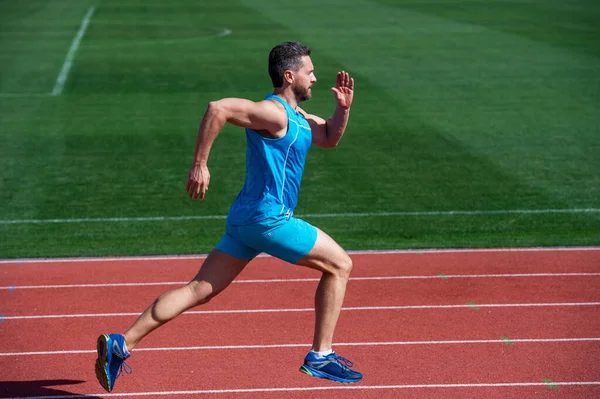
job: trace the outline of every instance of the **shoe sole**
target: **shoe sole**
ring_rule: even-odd
[[[111,392],[108,373],[107,375],[106,367],[108,367],[107,357],[108,353],[108,341],[110,338],[105,334],[99,336],[97,340],[97,350],[98,356],[96,360],[95,367],[95,371],[97,379],[100,384],[107,392]]]
[[[319,378],[328,379],[336,382],[345,383],[349,384],[358,382],[362,380],[362,376],[360,379],[354,380],[345,379],[317,370],[305,365],[300,367],[299,371],[310,376]]]

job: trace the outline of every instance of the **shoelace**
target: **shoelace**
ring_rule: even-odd
[[[343,370],[345,371],[350,368],[354,366],[354,363],[349,360],[345,358],[340,356],[334,355],[334,358],[341,367],[342,365]]]
[[[121,374],[125,374],[126,375],[131,374],[132,370],[132,369],[124,360],[119,367],[119,371],[118,372],[117,377],[121,376]]]

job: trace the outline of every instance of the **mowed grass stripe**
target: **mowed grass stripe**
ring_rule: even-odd
[[[301,214],[296,217],[313,218],[352,218],[375,217],[419,217],[467,215],[515,215],[522,214],[526,215],[537,214],[577,214],[600,213],[600,209],[592,208],[585,209],[557,209],[521,210],[477,210],[425,211],[403,212],[376,212],[354,213],[343,213]],[[75,223],[102,223],[125,222],[151,222],[172,221],[226,219],[227,215],[189,215],[185,216],[172,216],[138,217],[102,218],[58,219],[18,220],[0,220],[0,224],[8,225],[13,224],[52,224]]]
[[[598,100],[593,88],[600,85],[600,60],[516,35],[488,28],[481,24],[465,23],[404,9],[403,2],[393,2],[395,6],[366,1],[356,2],[357,8],[341,7],[337,12],[339,17],[332,26],[340,30],[331,43],[323,42],[324,28],[285,16],[299,10],[292,1],[283,1],[278,9],[270,9],[266,1],[251,2],[273,18],[279,18],[324,49],[329,57],[334,57],[388,93],[397,109],[377,104],[389,114],[383,117],[396,120],[400,128],[406,126],[404,119],[420,119],[424,128],[436,132],[451,144],[447,152],[460,149],[524,185],[536,188],[547,195],[548,201],[588,201],[600,195],[600,159],[596,154],[600,148],[598,140],[600,116],[597,112]],[[446,1],[422,6],[434,9],[452,5],[468,10],[473,5],[473,17],[485,21],[487,14],[482,14],[478,4]],[[334,12],[341,2],[332,2],[320,9],[323,14]],[[540,24],[539,13],[529,13],[531,24]],[[373,124],[379,124],[380,113],[372,114]],[[553,19],[541,22],[555,28]],[[486,179],[482,176],[475,176],[478,184]],[[342,26],[354,26],[351,30],[342,31]],[[400,148],[405,137],[397,137]],[[364,101],[372,102],[378,99],[370,97]]]
[[[305,218],[335,238],[347,250],[373,249],[462,248],[556,246],[577,245],[581,246],[598,245],[598,222],[588,214],[575,215],[552,214],[548,215],[462,215],[427,217],[369,217],[348,219],[330,218]],[[156,223],[112,223],[21,225],[0,225],[0,252],[3,258],[36,258],[41,257],[161,255],[176,253],[184,255],[210,252],[220,239],[225,229],[225,219],[181,220]],[[21,237],[33,237],[28,241]]]

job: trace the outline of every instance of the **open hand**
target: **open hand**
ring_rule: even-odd
[[[206,164],[198,164],[194,163],[190,169],[189,174],[186,190],[188,192],[189,198],[196,200],[198,199],[203,200],[206,192],[208,188],[210,180],[210,174]]]
[[[337,75],[336,87],[333,87],[332,90],[334,92],[335,98],[337,105],[345,109],[349,109],[353,101],[354,83],[354,79],[350,77],[348,73],[344,71],[340,71]]]

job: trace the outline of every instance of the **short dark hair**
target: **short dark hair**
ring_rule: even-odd
[[[311,49],[303,44],[298,42],[285,42],[278,45],[272,49],[269,55],[268,71],[272,81],[273,87],[278,88],[283,86],[283,75],[286,70],[292,70],[297,71],[302,64],[302,57],[311,55]]]

